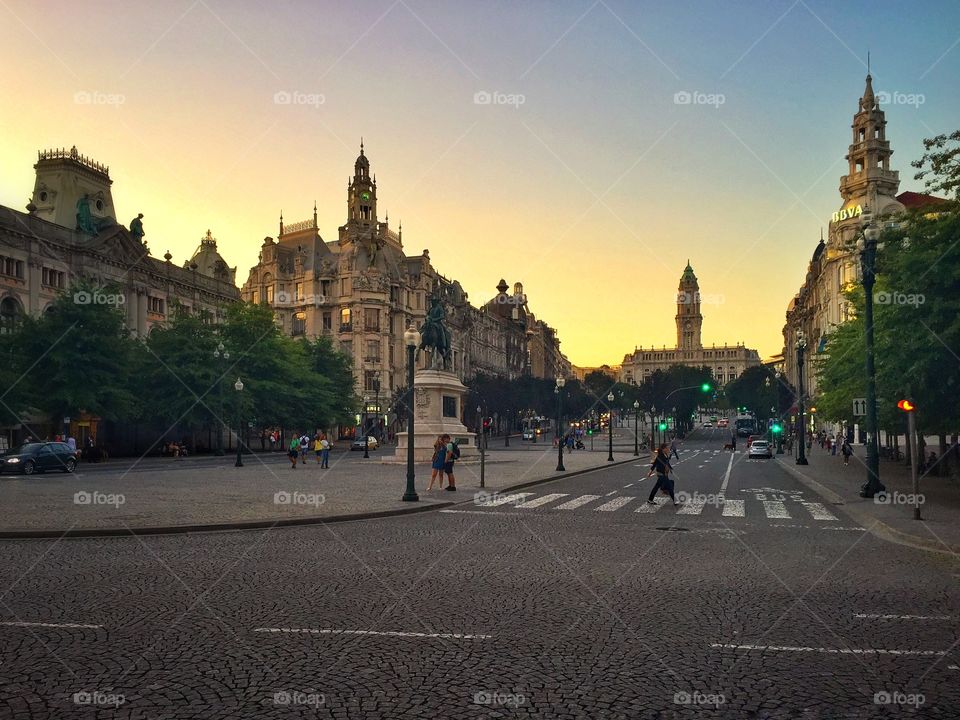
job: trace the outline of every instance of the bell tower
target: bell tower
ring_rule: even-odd
[[[687,265],[681,277],[678,289],[676,322],[677,328],[677,349],[682,350],[698,350],[702,348],[701,333],[703,319],[700,310],[700,297],[698,281],[688,260]]]
[[[848,174],[842,177],[839,190],[845,207],[852,203],[867,206],[876,211],[883,202],[877,202],[880,197],[891,199],[895,197],[899,186],[898,172],[890,169],[890,158],[892,154],[889,141],[885,137],[885,113],[881,110],[872,87],[872,77],[868,73],[864,93],[859,102],[859,107],[852,124],[853,136],[846,158],[849,164]]]
[[[377,221],[376,202],[376,186],[375,177],[371,178],[369,161],[365,155],[363,142],[361,138],[360,153],[355,162],[353,178],[348,186],[348,223],[356,223],[364,225],[376,225]]]

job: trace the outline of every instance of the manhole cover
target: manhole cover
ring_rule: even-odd
[[[687,532],[691,531],[687,528],[675,527],[656,527],[655,529],[659,531],[668,531],[683,532]]]

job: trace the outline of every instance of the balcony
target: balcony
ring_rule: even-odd
[[[341,323],[339,327],[339,332],[344,333],[348,332],[352,332],[352,321],[347,323]]]

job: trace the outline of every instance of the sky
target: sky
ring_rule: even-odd
[[[209,227],[242,284],[266,235],[276,237],[281,209],[286,223],[309,219],[316,200],[321,235],[330,242],[346,218],[346,186],[362,138],[378,183],[378,208],[394,228],[402,220],[405,251],[416,256],[426,247],[438,272],[460,281],[475,306],[491,298],[500,279],[523,283],[533,312],[558,330],[564,352],[577,366],[616,365],[636,346],[675,345],[676,286],[689,258],[704,294],[703,344],[744,342],[765,357],[781,351],[785,308],[803,281],[810,256],[840,199],[837,189],[870,56],[875,91],[887,93],[887,134],[903,190],[923,190],[909,163],[923,153],[922,139],[960,128],[960,2],[783,0],[698,2],[369,0],[348,3],[223,0],[114,1],[0,0],[0,204],[23,210],[32,191],[37,150],[70,146],[110,167],[114,202],[123,223],[143,212],[147,244],[157,258],[169,250],[180,265],[190,256]]]

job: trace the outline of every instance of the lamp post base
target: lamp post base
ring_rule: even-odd
[[[805,458],[797,458],[796,463],[798,465],[809,465],[809,464],[808,460],[804,457]]]
[[[402,497],[402,501],[418,501],[419,497],[417,493],[408,491],[404,493]]]

